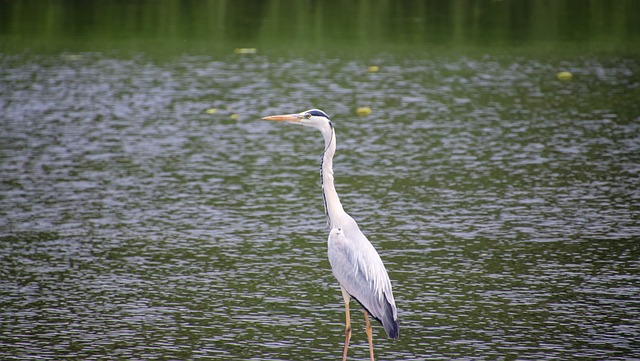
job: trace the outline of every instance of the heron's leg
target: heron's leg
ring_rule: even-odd
[[[369,320],[368,313],[366,310],[362,310],[364,311],[364,315],[366,322],[366,332],[368,340],[370,356],[371,361],[375,361],[374,354],[372,336],[372,328]]]
[[[351,336],[352,331],[350,321],[350,312],[349,307],[350,295],[341,287],[343,297],[345,302],[346,327],[345,330],[345,339],[343,353],[343,361],[346,361],[347,357],[348,348]]]

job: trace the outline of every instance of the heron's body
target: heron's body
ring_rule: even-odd
[[[333,228],[330,232],[328,243],[328,254],[334,275],[344,290],[361,304],[375,319],[381,323],[389,337],[397,338],[399,334],[397,318],[397,312],[389,278],[381,259],[372,245],[359,230],[354,222],[352,226],[348,226],[341,228]]]
[[[282,115],[266,117],[262,119],[291,122],[313,127],[321,131],[325,142],[325,150],[323,154],[321,171],[324,202],[330,231],[328,241],[328,256],[334,275],[341,285],[347,317],[346,324],[345,346],[342,360],[346,359],[346,355],[351,332],[349,310],[349,298],[353,297],[364,307],[367,324],[367,333],[369,342],[371,359],[373,360],[372,331],[368,321],[367,312],[380,322],[390,338],[397,338],[399,334],[396,308],[391,285],[387,272],[381,259],[373,246],[359,228],[355,220],[344,211],[335,188],[333,174],[333,159],[336,148],[336,142],[335,131],[332,123],[324,112],[314,109],[297,114]]]

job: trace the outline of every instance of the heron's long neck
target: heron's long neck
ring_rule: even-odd
[[[326,214],[328,219],[328,224],[329,228],[334,228],[340,226],[336,224],[337,221],[344,212],[343,208],[340,201],[334,184],[333,169],[333,159],[336,149],[336,142],[335,131],[331,125],[326,129],[321,129],[325,142],[325,150],[323,154],[321,169],[321,173],[323,193]]]

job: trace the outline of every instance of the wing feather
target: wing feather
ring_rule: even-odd
[[[377,320],[382,324],[389,337],[397,338],[398,334],[397,312],[389,278],[383,263],[375,249],[355,224],[355,227],[334,228],[330,231],[328,242],[328,254],[333,273],[343,288],[354,298]]]

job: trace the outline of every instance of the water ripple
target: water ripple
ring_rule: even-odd
[[[185,56],[164,64],[137,54],[128,60],[87,53],[73,57],[22,55],[1,55],[0,237],[0,338],[2,359],[46,358],[307,359],[336,359],[342,350],[343,304],[326,257],[326,232],[318,176],[322,140],[311,130],[259,121],[262,115],[321,107],[333,117],[338,133],[339,149],[335,165],[337,185],[345,206],[379,250],[393,280],[401,321],[401,339],[387,342],[379,326],[373,330],[380,359],[628,359],[638,347],[638,236],[640,147],[637,94],[639,64],[634,60],[587,58],[557,61],[509,57],[398,59],[389,56],[363,60]],[[363,322],[354,310],[352,357],[367,357]],[[553,72],[560,67],[573,69],[574,81],[559,82]],[[359,104],[374,108],[370,118],[352,116]],[[366,72],[371,63],[379,65],[379,73]]]

